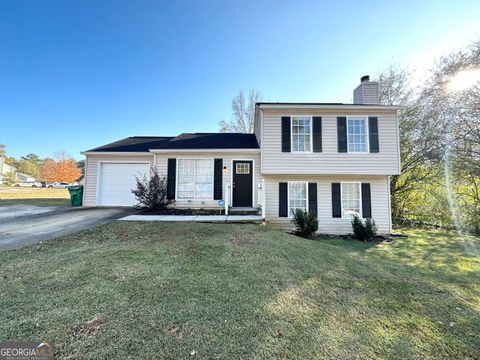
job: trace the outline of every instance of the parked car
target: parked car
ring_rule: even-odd
[[[23,182],[18,182],[14,184],[14,187],[42,187],[42,185],[40,182],[36,181],[27,181]]]
[[[67,189],[70,184],[65,182],[55,182],[51,183],[47,183],[46,187],[49,188],[54,188]]]

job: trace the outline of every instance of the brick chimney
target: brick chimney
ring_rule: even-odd
[[[359,85],[355,88],[354,93],[354,104],[360,104],[379,105],[379,83],[371,81],[369,75],[361,76],[360,82],[361,81]]]

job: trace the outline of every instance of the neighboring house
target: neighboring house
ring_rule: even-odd
[[[0,157],[0,185],[4,183],[4,178],[8,173],[13,172],[19,182],[32,182],[37,181],[35,178],[29,175],[22,173],[16,171],[15,167],[5,163],[5,157],[1,156]]]
[[[84,206],[127,206],[136,204],[131,190],[135,185],[135,176],[147,174],[150,166],[155,166],[168,181],[168,197],[174,201],[176,207],[205,208],[219,208],[218,200],[224,199],[231,208],[256,208],[261,205],[265,219],[268,223],[291,228],[292,210],[299,208],[315,212],[319,220],[319,233],[351,233],[351,214],[359,214],[362,218],[372,217],[376,222],[379,233],[391,232],[389,177],[400,173],[399,137],[396,111],[402,107],[379,105],[378,82],[370,82],[367,75],[354,91],[354,104],[328,103],[256,103],[254,134],[206,133],[188,133],[173,137],[132,137],[86,151],[86,169]]]
[[[1,186],[4,182],[4,177],[7,176],[8,173],[13,172],[15,173],[15,168],[12,166],[4,162],[6,160],[4,156],[0,156],[0,184]]]
[[[16,175],[19,182],[34,182],[38,180],[36,178],[29,175],[23,173],[17,172]]]

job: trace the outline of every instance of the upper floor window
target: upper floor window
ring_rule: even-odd
[[[213,198],[213,159],[178,159],[177,184],[177,199],[200,199],[205,200]]]
[[[348,149],[348,152],[353,152],[364,153],[368,152],[367,132],[368,132],[367,117],[348,117],[347,120]]]
[[[291,122],[292,146],[292,152],[311,152],[311,142],[312,134],[311,117],[292,117]]]

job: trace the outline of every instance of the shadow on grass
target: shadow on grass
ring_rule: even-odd
[[[424,270],[396,252],[412,245],[409,251],[424,253],[422,238],[414,239],[420,246],[402,243],[367,247],[362,243],[340,243],[305,240],[263,226],[230,224],[158,223],[116,222],[42,244],[0,254],[0,323],[0,338],[42,338],[55,340],[60,358],[86,354],[90,357],[187,358],[193,349],[200,358],[417,358],[440,356],[454,358],[473,357],[480,344],[475,334],[480,322],[474,306],[479,292],[454,277],[442,279],[443,274]],[[93,332],[78,331],[98,323],[103,325]],[[468,273],[470,285],[477,281],[472,273]],[[427,250],[442,253],[440,248]]]
[[[337,253],[334,269],[328,264],[329,270],[322,272],[323,264],[317,264],[320,275],[309,278],[278,292],[264,308],[274,326],[271,331],[263,335],[257,350],[258,354],[265,355],[272,352],[281,357],[309,358],[313,356],[333,358],[374,358],[378,357],[413,358],[435,356],[451,358],[473,358],[480,345],[476,332],[480,325],[478,310],[478,291],[475,286],[479,279],[473,274],[453,275],[446,279],[444,273],[427,275],[413,267],[405,266],[394,257],[378,258],[350,251],[346,254]],[[298,342],[308,343],[312,346],[297,347]],[[466,283],[470,285],[467,292],[463,288]]]

